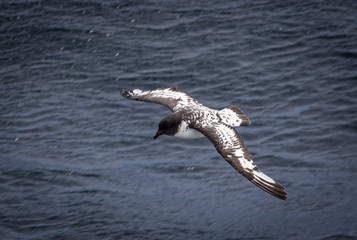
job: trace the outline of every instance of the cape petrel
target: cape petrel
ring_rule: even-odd
[[[247,116],[238,107],[230,105],[222,110],[215,110],[205,106],[200,103],[189,94],[181,91],[176,86],[169,88],[161,88],[150,91],[143,91],[138,89],[130,90],[122,90],[121,95],[129,99],[157,103],[165,106],[171,109],[173,113],[160,121],[157,132],[154,139],[163,134],[176,137],[190,139],[194,138],[207,137],[214,146],[219,154],[237,171],[257,186],[263,190],[278,198],[285,200],[287,199],[287,194],[282,186],[271,178],[259,170],[242,139],[234,127],[243,126],[249,126],[250,122]]]

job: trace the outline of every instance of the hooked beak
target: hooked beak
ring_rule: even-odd
[[[155,139],[159,137],[159,136],[163,134],[163,132],[162,131],[158,131],[154,137],[153,138]]]

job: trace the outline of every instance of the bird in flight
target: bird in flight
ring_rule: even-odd
[[[277,182],[259,170],[252,157],[235,127],[250,125],[250,121],[246,115],[237,107],[232,105],[220,110],[215,110],[205,106],[200,103],[189,94],[181,91],[180,91],[177,86],[169,88],[161,88],[150,91],[143,91],[139,89],[127,90],[122,90],[121,95],[129,99],[140,101],[151,102],[163,105],[169,108],[173,113],[160,121],[157,132],[153,139],[155,139],[162,135],[166,135],[189,139],[205,137],[213,144],[219,154],[237,171],[258,187],[272,195],[283,200],[287,200],[287,194],[282,186]]]

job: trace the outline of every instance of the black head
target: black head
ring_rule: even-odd
[[[179,126],[181,122],[181,115],[176,113],[171,115],[170,115],[161,120],[158,127],[158,130],[154,138],[155,139],[161,135],[163,134],[172,136],[176,134],[178,132]]]

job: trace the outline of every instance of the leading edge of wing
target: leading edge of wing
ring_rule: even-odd
[[[171,109],[173,112],[183,107],[187,107],[191,105],[202,105],[188,93],[180,91],[176,85],[175,87],[165,88],[160,88],[155,90],[147,91],[143,91],[139,89],[127,90],[121,90],[121,95],[129,99],[140,101],[151,102],[163,105]]]

